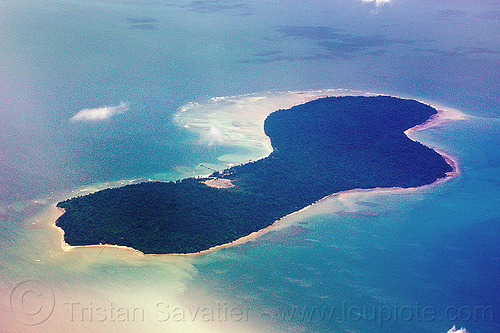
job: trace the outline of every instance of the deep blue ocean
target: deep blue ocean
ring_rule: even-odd
[[[500,332],[500,38],[500,3],[496,0],[329,0],[292,1],[230,0],[173,1],[165,0],[0,0],[0,318],[0,331],[11,332],[267,332],[447,332],[455,325],[472,333]],[[457,157],[461,174],[445,183],[411,192],[371,192],[331,198],[285,220],[285,227],[243,245],[220,250],[198,257],[144,257],[118,249],[81,249],[63,252],[60,235],[54,228],[54,202],[100,188],[151,179],[173,180],[206,173],[199,164],[224,166],[221,156],[246,156],[252,149],[220,141],[206,142],[201,134],[179,125],[173,117],[189,103],[208,104],[214,96],[234,96],[235,101],[248,94],[314,90],[340,88],[412,98],[461,111],[470,116],[417,134],[422,141]],[[26,303],[19,307],[18,291],[28,279],[50,289],[31,288]],[[112,317],[116,308],[141,310],[139,317]],[[234,312],[222,319],[213,313]],[[363,212],[348,216],[340,211]],[[200,316],[204,309],[212,315]]]

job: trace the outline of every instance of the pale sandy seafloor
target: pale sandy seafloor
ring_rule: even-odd
[[[247,322],[234,324],[231,329],[195,320],[178,323],[162,320],[157,304],[165,303],[171,308],[188,304],[196,304],[196,300],[187,300],[182,298],[187,282],[196,277],[195,257],[249,242],[271,231],[279,231],[287,234],[287,229],[297,223],[304,214],[314,214],[314,204],[279,220],[269,227],[230,243],[218,246],[196,254],[180,255],[145,255],[131,248],[113,245],[98,245],[73,247],[65,244],[61,229],[56,227],[54,222],[61,213],[55,206],[58,201],[77,195],[86,194],[103,188],[129,184],[125,181],[114,184],[101,184],[50,197],[24,206],[36,208],[26,210],[27,219],[22,216],[12,220],[23,228],[23,234],[13,236],[7,243],[5,259],[0,262],[5,273],[1,277],[1,297],[0,310],[4,318],[0,324],[0,330],[34,332],[50,328],[50,332],[86,331],[91,330],[108,331],[116,328],[118,320],[110,321],[109,309],[118,304],[124,309],[139,308],[145,313],[143,320],[127,320],[127,325],[120,324],[120,330],[126,332],[167,330],[177,332],[202,330],[206,332],[235,331],[259,331],[259,323]],[[221,170],[232,165],[258,159],[267,156],[271,151],[270,141],[263,131],[264,120],[273,111],[287,108],[326,96],[372,96],[377,94],[341,89],[330,89],[317,91],[273,92],[240,96],[212,98],[209,102],[192,103],[183,107],[174,117],[174,121],[189,130],[200,134],[200,144],[214,145],[221,144],[238,146],[249,152],[245,155],[223,155],[217,165],[205,164],[214,169]],[[33,279],[51,288],[56,304],[47,319],[38,325],[31,326],[19,321],[19,315],[12,312],[12,291],[20,282]],[[382,194],[398,194],[424,191],[458,174],[459,170],[458,163],[450,154],[427,143],[445,157],[453,169],[447,176],[430,185],[410,189],[392,188],[381,188],[365,190],[354,189],[330,195],[327,200],[322,199],[323,210],[336,211],[345,214],[363,214],[359,206]],[[436,106],[440,113],[428,121],[404,132],[415,141],[417,132],[452,121],[467,119],[465,115],[457,110]],[[108,309],[106,320],[101,321],[80,319],[81,308],[99,307]],[[14,268],[10,269],[9,260],[26,263],[22,269]],[[207,169],[198,168],[199,176]],[[12,217],[12,213],[5,212],[6,216]]]

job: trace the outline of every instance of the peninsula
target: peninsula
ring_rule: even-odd
[[[66,211],[56,221],[57,226],[63,229],[65,242],[74,246],[84,245],[111,244],[131,247],[146,254],[192,253],[230,242],[267,227],[282,217],[299,210],[330,194],[355,188],[366,189],[378,187],[415,187],[432,183],[453,169],[436,151],[408,138],[404,131],[425,122],[437,112],[434,108],[416,101],[385,96],[365,97],[344,96],[322,98],[284,110],[275,111],[266,118],[264,128],[266,135],[270,136],[273,152],[263,159],[216,172],[205,178],[189,178],[175,182],[149,182],[105,190],[60,202],[56,205]]]

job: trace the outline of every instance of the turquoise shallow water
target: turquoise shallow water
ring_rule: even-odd
[[[393,0],[383,5],[355,0],[290,2],[230,1],[163,2],[139,1],[0,1],[0,316],[0,330],[8,332],[120,331],[231,332],[447,332],[454,324],[472,333],[500,331],[499,196],[500,165],[499,144],[500,117],[499,6],[493,0],[462,3]],[[99,248],[62,251],[59,232],[51,226],[58,213],[50,206],[59,200],[109,186],[148,179],[171,180],[207,172],[199,164],[221,167],[239,158],[261,154],[264,148],[248,142],[236,145],[223,141],[210,146],[199,133],[182,127],[172,119],[189,102],[207,105],[212,96],[235,96],[236,101],[244,100],[243,93],[342,88],[412,97],[455,108],[474,116],[417,134],[420,139],[457,156],[462,174],[446,183],[412,192],[378,192],[331,198],[283,221],[283,227],[251,242],[198,257],[142,257],[123,249]],[[102,121],[70,121],[79,111],[107,106],[110,111],[121,102],[129,103],[128,109]],[[338,211],[363,211],[359,217]],[[19,301],[23,291],[27,291],[25,304]]]
[[[207,278],[200,285],[217,285],[214,292],[239,299],[244,304],[259,304],[256,315],[281,324],[280,330],[294,332],[299,327],[305,331],[342,332],[352,330],[362,332],[445,332],[454,325],[467,327],[470,332],[492,332],[498,330],[498,323],[494,313],[498,307],[498,201],[498,167],[494,153],[484,152],[479,160],[476,152],[498,144],[498,138],[491,134],[498,130],[499,122],[486,119],[472,119],[432,131],[431,137],[439,136],[439,142],[452,143],[459,147],[461,142],[467,142],[467,148],[454,148],[454,152],[464,166],[463,174],[446,183],[414,193],[359,195],[359,200],[372,205],[357,205],[357,210],[375,212],[378,216],[350,217],[334,214],[344,208],[333,198],[320,203],[299,219],[304,229],[292,239],[278,235],[266,237],[240,249],[223,251],[221,260],[209,261],[201,270]],[[247,300],[248,295],[256,295],[254,299]],[[461,133],[461,140],[456,140],[457,133]],[[479,132],[487,135],[478,137]]]

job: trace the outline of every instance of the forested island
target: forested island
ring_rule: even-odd
[[[131,247],[147,254],[192,253],[230,242],[271,225],[277,220],[326,196],[340,191],[358,188],[391,187],[413,187],[432,183],[453,170],[443,157],[433,150],[409,139],[403,131],[424,122],[437,112],[434,108],[416,101],[383,96],[371,97],[329,97],[316,100],[284,110],[275,111],[266,118],[264,128],[272,143],[273,151],[268,157],[214,173],[208,178],[190,178],[175,182],[149,182],[105,190],[60,202],[56,205],[66,211],[55,223],[65,231],[65,242],[71,245],[115,244]],[[206,180],[222,184],[220,188],[205,185]]]

